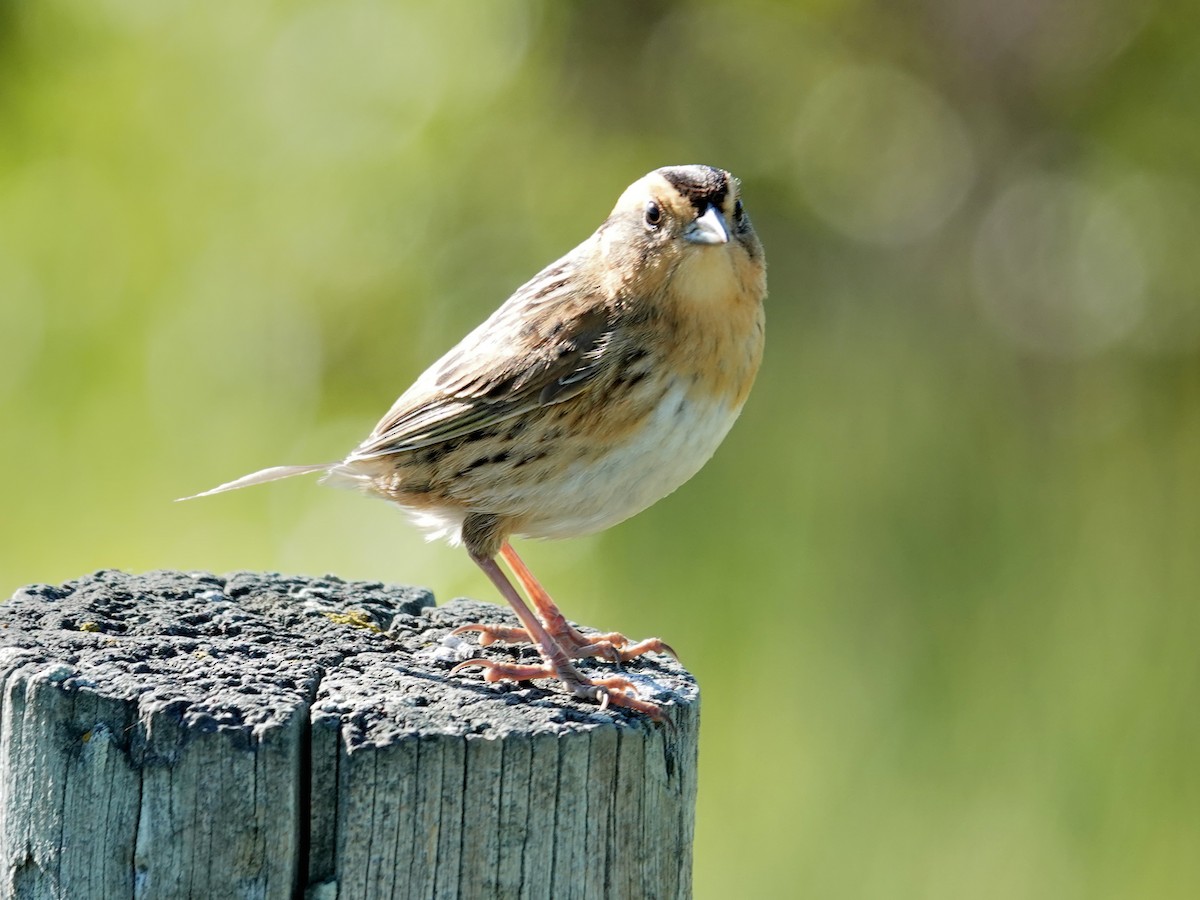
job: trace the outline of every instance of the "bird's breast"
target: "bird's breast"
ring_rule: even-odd
[[[679,266],[663,296],[662,309],[670,339],[663,344],[665,364],[672,372],[689,375],[694,385],[693,392],[706,391],[714,397],[724,397],[740,409],[749,392],[761,361],[765,331],[763,300],[766,291],[765,272],[760,262],[739,251],[717,251],[695,255]]]
[[[517,531],[530,537],[567,537],[608,528],[654,504],[687,481],[707,462],[731,428],[745,402],[761,362],[764,332],[761,278],[741,279],[743,274],[720,259],[714,270],[700,272],[708,277],[693,284],[689,297],[677,296],[642,339],[643,346],[654,348],[646,361],[646,378],[634,390],[598,392],[598,407],[580,417],[579,426],[606,420],[608,428],[581,427],[581,454],[538,486],[546,491],[545,503],[534,502]],[[697,285],[716,281],[723,290],[705,294]]]
[[[709,460],[736,420],[741,407],[724,399],[696,397],[688,381],[678,380],[671,382],[642,424],[602,452],[574,460],[537,486],[546,493],[543,503],[535,501],[517,529],[527,537],[549,538],[568,537],[600,531],[637,514],[684,484]]]

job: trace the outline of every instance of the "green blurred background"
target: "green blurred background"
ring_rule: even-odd
[[[697,897],[1152,898],[1200,896],[1200,551],[1200,7],[1101,0],[605,3],[187,2],[183,0],[47,0],[0,3],[0,467],[0,592],[103,568],[273,569],[428,584],[442,597],[496,595],[460,550],[429,544],[391,507],[300,480],[178,506],[170,500],[266,465],[333,460],[352,447],[410,381],[527,277],[590,234],[628,183],[658,165],[704,161],[738,173],[771,264],[766,363],[741,421],[711,464],[681,492],[631,522],[595,538],[526,547],[527,557],[573,619],[670,641],[703,682],[704,728],[695,873]]]

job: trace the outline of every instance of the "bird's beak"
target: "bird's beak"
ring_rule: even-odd
[[[710,204],[702,215],[686,228],[683,235],[690,242],[701,244],[723,244],[729,242],[729,232],[724,218],[721,213],[714,205]]]

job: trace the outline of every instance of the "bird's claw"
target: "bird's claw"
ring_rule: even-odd
[[[561,628],[554,627],[554,623],[548,623],[548,630],[555,641],[571,659],[601,658],[618,666],[649,652],[665,653],[678,661],[678,654],[667,644],[659,638],[649,638],[635,643],[621,633],[614,632],[605,634],[585,635],[564,621]],[[480,633],[479,644],[484,647],[500,642],[513,644],[536,643],[525,628],[492,624],[470,623],[455,628],[450,634],[455,636],[472,632]]]
[[[450,671],[451,676],[468,667],[479,667],[484,669],[483,678],[485,682],[494,683],[502,680],[523,681],[546,678],[554,678],[558,677],[552,668],[546,665],[528,665],[500,663],[483,658],[474,658],[456,664]]]
[[[482,648],[497,642],[514,643],[531,643],[530,637],[525,629],[515,627],[491,624],[475,623],[469,623],[456,628],[449,633],[454,636],[472,632],[480,633],[479,643]]]
[[[451,676],[468,667],[479,667],[483,669],[484,682],[493,683],[503,680],[522,681],[554,678],[563,682],[576,698],[596,701],[600,704],[599,711],[603,712],[611,705],[641,712],[657,722],[665,721],[661,706],[638,698],[636,684],[618,675],[591,679],[578,674],[558,673],[549,664],[537,665],[502,663],[482,658],[475,658],[458,663],[450,671]]]
[[[641,699],[637,696],[636,686],[627,679],[619,676],[612,676],[594,679],[586,679],[584,684],[575,686],[574,691],[575,695],[597,700],[600,704],[600,711],[606,710],[609,704],[641,712],[656,722],[663,722],[665,718],[662,708],[658,705]]]

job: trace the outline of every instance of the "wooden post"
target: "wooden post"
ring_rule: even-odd
[[[464,600],[436,608],[428,591],[371,583],[247,572],[221,577],[205,573],[105,571],[58,586],[32,585],[0,605],[0,896],[26,898],[282,898],[501,897],[689,897],[698,731],[698,693],[693,678],[671,659],[657,655],[630,663],[624,672],[667,710],[669,724],[655,725],[636,713],[574,701],[556,685],[487,685],[477,677],[446,675],[455,662],[480,654],[475,641],[447,637],[450,630],[468,621],[512,621],[500,607]],[[486,655],[532,658],[532,650],[492,646]],[[610,672],[610,663],[583,664],[585,671]]]

